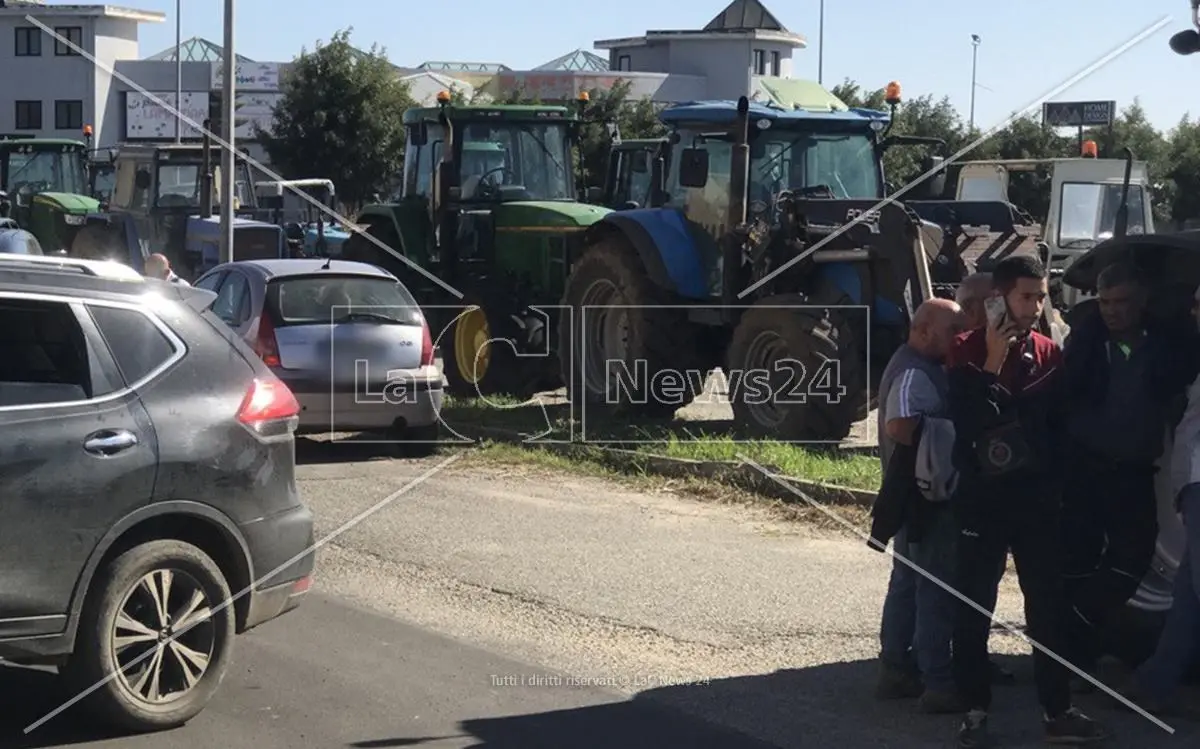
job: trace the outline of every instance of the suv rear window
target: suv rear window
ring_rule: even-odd
[[[419,324],[421,319],[418,305],[406,288],[399,282],[385,278],[356,275],[317,274],[309,276],[292,276],[272,281],[268,284],[266,298],[276,325],[283,326],[367,319],[404,324]]]

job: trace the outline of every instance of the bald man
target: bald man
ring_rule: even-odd
[[[951,648],[955,610],[954,598],[941,587],[899,560],[895,560],[885,601],[881,625],[881,666],[877,695],[881,699],[919,698],[918,709],[930,713],[949,713],[962,711],[953,680]],[[881,459],[885,472],[897,445],[911,445],[922,418],[948,418],[948,383],[943,364],[956,336],[965,328],[961,306],[952,300],[934,299],[924,302],[914,313],[907,342],[899,347],[883,372],[879,393],[879,436]],[[921,517],[906,516],[894,540],[894,551],[950,585],[953,581],[953,552],[956,529],[947,503],[923,503]]]
[[[147,257],[144,264],[144,276],[155,278],[183,285],[190,285],[174,273],[166,256],[160,253],[154,253]]]

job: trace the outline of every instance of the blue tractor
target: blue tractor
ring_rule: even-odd
[[[219,263],[220,219],[213,213],[224,197],[219,194],[220,171],[213,161],[208,137],[200,144],[123,144],[112,149],[112,162],[115,175],[114,185],[101,221],[89,221],[72,245],[71,254],[86,257],[119,259],[141,272],[145,258],[156,252],[166,256],[177,274],[191,281]],[[282,227],[254,219],[258,212],[248,163],[240,155],[235,159],[234,234],[232,253],[235,260],[288,257],[287,245]]]
[[[350,233],[338,220],[327,218],[328,213],[309,201],[314,201],[332,212],[336,212],[336,197],[334,183],[321,177],[295,180],[257,182],[255,188],[261,214],[284,228],[290,254],[295,257],[340,257],[342,244],[350,237]],[[301,194],[311,199],[307,201]]]
[[[701,394],[709,371],[723,368],[737,426],[750,434],[792,441],[829,442],[846,439],[853,423],[865,418],[885,362],[905,339],[911,312],[939,286],[944,296],[969,269],[960,263],[962,224],[952,201],[890,201],[881,159],[888,148],[900,145],[938,145],[941,140],[889,134],[900,95],[897,83],[887,88],[891,112],[823,107],[785,109],[742,100],[693,102],[670,106],[659,116],[669,127],[669,162],[662,149],[654,149],[649,206],[613,212],[589,228],[573,261],[562,304],[572,310],[570,325],[559,326],[558,350],[570,397],[593,414],[597,409],[666,418]],[[1034,233],[973,226],[966,245],[1026,252],[1036,246]],[[927,155],[928,179],[917,198],[939,195],[938,158]],[[961,205],[964,213],[1004,214],[1005,205]],[[951,215],[940,223],[922,216]]]

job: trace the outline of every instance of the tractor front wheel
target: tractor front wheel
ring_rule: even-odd
[[[704,371],[698,367],[697,327],[687,319],[686,310],[650,280],[649,274],[636,251],[620,237],[610,236],[592,245],[574,265],[563,295],[563,305],[571,309],[560,324],[558,349],[563,378],[572,401],[611,407],[615,413],[634,413],[651,417],[668,417],[692,402],[703,390]]]
[[[754,436],[797,442],[839,442],[845,439],[866,408],[866,365],[853,325],[845,317],[845,309],[801,308],[806,302],[790,294],[764,299],[744,313],[733,335],[728,354],[730,378],[729,395],[737,425]]]
[[[438,345],[442,351],[449,393],[462,397],[476,397],[497,394],[506,394],[520,397],[530,395],[523,376],[529,368],[525,360],[518,357],[510,340],[519,343],[520,330],[501,305],[476,295],[469,295],[462,300],[467,306],[444,326]]]

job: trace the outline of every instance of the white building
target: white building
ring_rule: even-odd
[[[16,133],[48,137],[82,138],[82,128],[91,123],[98,143],[112,134],[103,132],[113,123],[107,112],[114,81],[107,70],[118,60],[138,57],[138,24],[164,22],[164,14],[106,5],[46,5],[40,0],[0,0],[0,133]],[[86,56],[63,41],[76,45]],[[40,26],[50,29],[59,39]],[[100,65],[87,58],[91,55]]]

